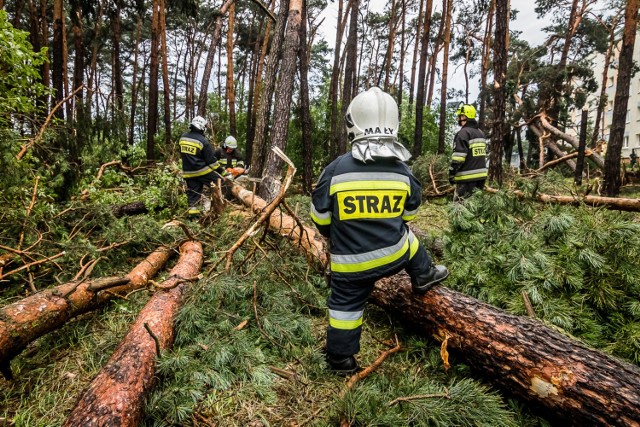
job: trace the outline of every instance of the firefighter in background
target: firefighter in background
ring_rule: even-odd
[[[405,163],[411,155],[398,140],[399,115],[396,100],[376,86],[355,97],[349,105],[345,119],[351,151],[337,158],[324,169],[312,194],[311,216],[319,231],[330,240],[331,248],[330,296],[327,303],[329,310],[329,324],[327,332],[326,357],[330,370],[343,375],[354,373],[359,369],[354,355],[359,352],[364,306],[377,280],[405,269],[411,278],[412,288],[415,293],[424,293],[449,275],[446,267],[433,264],[430,255],[405,223],[415,217],[421,202],[422,186]]]
[[[225,140],[222,147],[215,150],[216,157],[219,158],[222,165],[231,176],[236,177],[245,173],[245,166],[244,159],[238,148],[238,144],[236,138],[232,136],[228,136]]]
[[[454,137],[454,144],[451,162],[449,169],[449,182],[456,187],[454,200],[460,200],[470,196],[475,189],[484,189],[487,176],[486,157],[487,146],[485,134],[479,129],[476,119],[476,109],[471,105],[465,104],[460,106],[456,112],[458,123],[461,127]]]
[[[200,116],[195,116],[191,122],[189,131],[181,135],[179,142],[183,171],[182,175],[186,183],[186,191],[189,208],[188,213],[191,217],[200,215],[203,205],[207,205],[208,198],[207,193],[210,188],[211,183],[220,180],[224,181],[224,177],[227,173],[215,153],[213,148],[204,134],[207,124],[206,119]]]

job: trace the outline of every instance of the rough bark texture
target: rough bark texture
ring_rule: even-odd
[[[191,279],[197,275],[203,260],[202,246],[199,242],[189,241],[182,245],[180,258],[176,266],[171,270],[169,279],[162,283],[163,287],[176,286],[166,291],[159,291],[148,302],[127,334],[105,366],[91,382],[81,396],[77,404],[65,422],[64,426],[138,426],[141,418],[145,395],[152,387],[155,381],[155,363],[158,356],[156,346],[163,350],[171,347],[174,337],[174,319],[186,293],[187,283],[184,279]]]
[[[148,209],[143,201],[138,201],[130,203],[111,207],[112,211],[115,217],[119,218],[123,216],[129,216],[148,213]]]
[[[509,393],[529,401],[543,409],[546,417],[562,420],[564,425],[581,426],[636,426],[640,424],[640,368],[615,359],[585,346],[551,329],[534,319],[512,315],[479,301],[441,286],[437,286],[422,297],[415,296],[410,289],[410,279],[405,275],[397,275],[378,282],[372,296],[373,303],[392,312],[427,336],[448,337],[448,348],[457,350],[472,368]]]
[[[0,309],[0,367],[4,367],[8,371],[10,361],[24,349],[31,342],[47,333],[55,330],[63,325],[72,318],[86,312],[91,311],[118,294],[123,295],[135,289],[145,286],[150,278],[154,276],[167,263],[172,251],[166,248],[162,247],[152,253],[123,278],[111,278],[80,282],[71,282],[35,294]],[[109,281],[114,285],[105,292],[91,289],[97,287],[102,289],[105,281]]]
[[[300,245],[310,256],[318,260],[325,267],[327,263],[327,258],[322,240],[316,236],[316,232],[312,228],[304,226],[302,233],[299,225],[294,218],[284,213],[280,209],[276,209],[272,214],[270,218],[270,227],[293,241],[296,245]],[[251,208],[254,213],[260,214],[267,205],[267,202],[242,186],[235,184],[232,189],[233,195],[246,206]]]
[[[551,125],[547,119],[543,116],[539,116],[539,122],[542,128],[550,133],[554,138],[562,140],[569,143],[573,148],[578,149],[579,147],[579,139],[571,135],[569,135],[563,132]],[[593,152],[590,158],[597,167],[601,169],[604,167],[604,159],[597,153]]]

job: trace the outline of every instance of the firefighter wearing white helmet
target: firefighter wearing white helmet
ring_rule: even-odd
[[[454,200],[461,200],[473,193],[475,189],[483,190],[488,172],[486,165],[486,136],[479,128],[476,119],[476,110],[474,106],[469,104],[463,104],[455,111],[461,129],[455,134],[453,151],[449,171],[449,180],[451,184],[456,186]]]
[[[230,135],[225,140],[221,149],[216,149],[216,156],[221,159],[221,163],[228,174],[234,178],[241,174],[245,173],[245,168],[244,157],[238,148],[238,144],[236,138]]]
[[[181,135],[179,142],[183,172],[182,175],[186,183],[187,191],[186,190],[189,208],[188,213],[191,216],[196,216],[200,214],[202,210],[202,204],[207,204],[208,198],[205,189],[209,189],[211,183],[223,178],[225,171],[220,162],[220,157],[216,156],[213,148],[204,134],[207,124],[206,118],[199,116],[195,116],[190,123],[190,131]]]
[[[339,157],[324,169],[312,194],[311,216],[318,229],[331,243],[331,272],[330,279],[331,293],[328,300],[329,318],[326,347],[326,359],[330,370],[339,374],[349,374],[359,370],[354,354],[359,352],[364,306],[377,280],[405,269],[411,278],[413,292],[423,293],[449,276],[446,267],[432,264],[432,258],[406,224],[415,217],[421,202],[421,185],[406,164],[409,154],[397,138],[399,125],[397,104],[390,95],[375,87],[356,96],[349,105],[345,119],[348,137],[351,142],[351,151]]]

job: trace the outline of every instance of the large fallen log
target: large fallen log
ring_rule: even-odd
[[[607,197],[587,195],[583,196],[566,196],[552,195],[541,193],[536,193],[533,199],[540,202],[557,204],[578,206],[583,204],[595,207],[605,207],[616,210],[637,212],[640,211],[640,199]],[[528,196],[523,192],[519,190],[514,190],[513,194],[520,199],[526,199]],[[485,191],[496,194],[499,190],[486,186]]]
[[[64,425],[69,427],[110,426],[138,426],[141,418],[145,396],[155,383],[155,362],[161,351],[171,347],[174,337],[174,318],[183,301],[187,288],[187,284],[197,276],[203,261],[203,253],[201,243],[193,241],[187,241],[181,245],[181,257],[170,273],[170,277],[160,285],[164,290],[158,291],[149,301],[143,309],[125,337],[107,363],[83,392]]]
[[[401,274],[377,282],[371,301],[397,316],[423,334],[440,339],[447,338],[448,348],[457,350],[468,365],[507,393],[524,399],[544,410],[543,416],[574,426],[640,426],[640,368],[591,349],[531,318],[512,315],[470,297],[441,286],[436,287],[423,296],[412,294],[409,276]]]
[[[124,294],[145,286],[150,278],[154,276],[165,265],[173,251],[165,247],[161,247],[152,253],[126,276],[83,281],[70,282],[53,288],[44,290],[0,309],[0,370],[7,379],[11,379],[10,361],[30,343],[45,334],[57,329],[74,317],[95,309],[113,297]]]
[[[537,117],[541,126],[552,135],[556,138],[564,141],[569,143],[573,148],[578,149],[579,147],[579,140],[578,138],[563,132],[551,125],[544,115],[539,115]],[[593,161],[596,166],[601,169],[604,169],[604,159],[597,152],[592,152],[592,154],[589,158]]]
[[[270,217],[269,224],[272,229],[293,241],[296,245],[300,246],[311,256],[316,259],[324,266],[327,264],[327,258],[322,240],[318,238],[315,230],[305,225],[301,222],[299,223],[291,216],[284,213],[277,207]],[[251,208],[255,214],[261,214],[268,204],[266,201],[240,185],[234,184],[232,188],[232,194],[247,207]]]

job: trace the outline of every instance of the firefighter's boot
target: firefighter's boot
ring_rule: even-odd
[[[326,353],[326,360],[330,371],[338,375],[343,376],[348,376],[353,374],[359,371],[359,367],[355,358],[353,355],[349,356],[339,355],[331,353]]]
[[[433,286],[441,282],[448,277],[449,273],[448,269],[442,265],[432,265],[431,269],[425,273],[411,278],[412,288],[412,292],[419,294],[423,294],[430,290]]]

